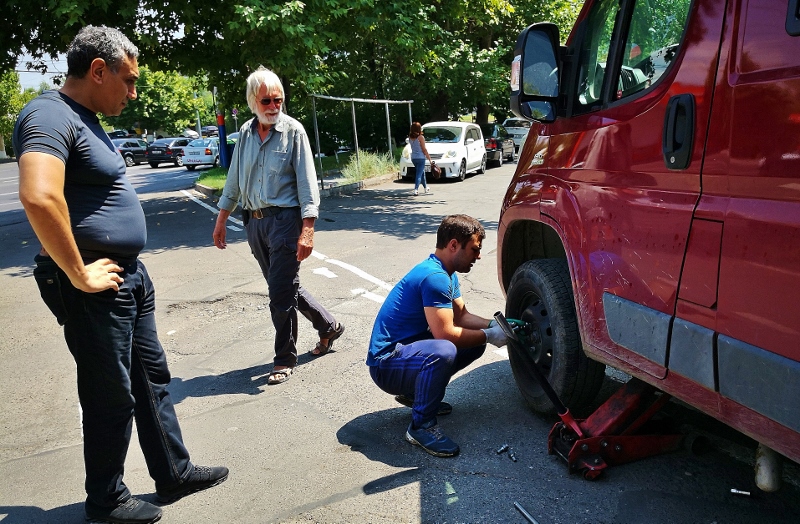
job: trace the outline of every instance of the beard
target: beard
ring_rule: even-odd
[[[276,124],[278,120],[280,112],[273,114],[269,114],[259,113],[257,116],[259,123],[265,126],[270,126]]]

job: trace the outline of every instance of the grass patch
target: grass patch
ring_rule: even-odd
[[[205,171],[198,177],[197,182],[198,183],[204,186],[210,187],[218,190],[223,188],[227,177],[227,168],[215,167]]]
[[[349,182],[354,182],[399,171],[399,163],[395,160],[395,156],[388,153],[378,154],[360,151],[358,161],[354,158],[345,167],[341,169],[342,174]]]

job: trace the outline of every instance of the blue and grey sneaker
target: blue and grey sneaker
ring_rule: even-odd
[[[441,431],[437,423],[436,418],[423,424],[420,428],[414,429],[412,424],[408,427],[405,438],[410,443],[421,447],[430,454],[439,457],[452,457],[458,455],[460,449],[458,445],[445,435]]]

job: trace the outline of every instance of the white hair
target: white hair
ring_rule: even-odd
[[[282,98],[285,98],[284,91],[280,78],[272,71],[260,65],[257,70],[250,74],[247,80],[246,95],[247,102],[250,109],[254,114],[258,114],[258,93],[262,85],[266,87],[268,91],[279,90]]]

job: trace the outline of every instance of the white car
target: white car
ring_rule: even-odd
[[[502,124],[508,133],[512,135],[517,151],[521,151],[531,125],[531,122],[522,118],[515,118],[507,118]]]
[[[207,138],[201,138],[191,141],[184,149],[183,163],[188,170],[193,170],[200,165],[209,165],[215,168],[219,163],[219,137],[209,137]]]
[[[431,158],[442,170],[442,178],[456,178],[463,181],[469,172],[484,173],[486,168],[487,157],[481,130],[477,124],[462,122],[442,121],[444,122],[431,122],[422,126],[422,132],[428,152]],[[402,153],[400,161],[401,175],[405,178],[414,178],[415,170],[410,158],[411,152],[411,146],[407,144]],[[430,173],[430,165],[426,162],[426,173]]]

